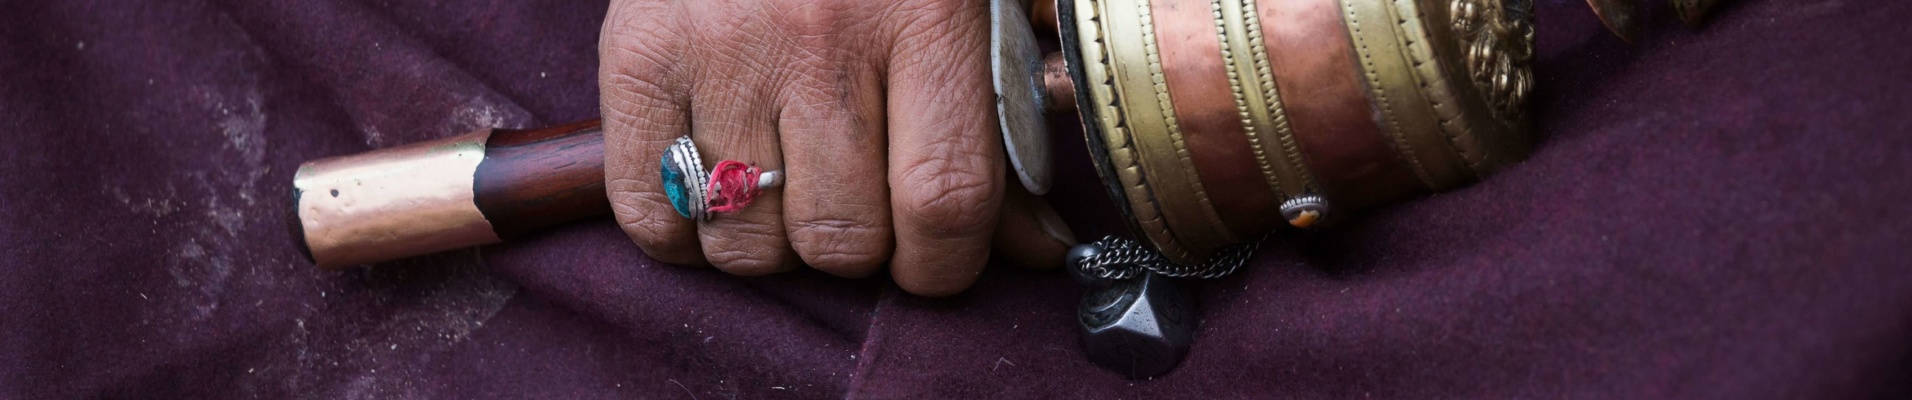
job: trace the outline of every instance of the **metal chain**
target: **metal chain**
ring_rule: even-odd
[[[1111,236],[1106,236],[1093,244],[1101,250],[1093,255],[1082,259],[1078,265],[1069,266],[1078,268],[1090,275],[1113,280],[1131,279],[1144,270],[1160,275],[1175,278],[1191,277],[1205,279],[1219,278],[1232,274],[1248,260],[1263,242],[1263,238],[1222,248],[1205,263],[1191,265],[1175,263],[1165,258],[1159,253],[1133,240]]]

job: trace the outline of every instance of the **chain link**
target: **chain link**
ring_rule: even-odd
[[[1253,254],[1264,240],[1265,236],[1249,242],[1228,246],[1221,249],[1206,262],[1192,265],[1175,263],[1166,259],[1159,253],[1133,240],[1111,236],[1106,236],[1093,244],[1100,249],[1094,255],[1083,258],[1078,264],[1069,267],[1078,268],[1089,275],[1112,280],[1124,280],[1132,278],[1143,271],[1174,278],[1191,277],[1205,279],[1220,278],[1231,274],[1240,268]]]

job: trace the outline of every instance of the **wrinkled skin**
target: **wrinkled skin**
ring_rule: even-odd
[[[865,277],[888,266],[897,285],[925,297],[953,295],[971,286],[994,250],[1011,263],[1042,267],[1058,265],[1072,237],[1047,205],[1027,194],[1009,174],[995,118],[988,60],[988,4],[971,0],[613,0],[600,36],[600,85],[607,149],[607,189],[619,224],[650,257],[670,263],[712,266],[737,275],[762,275],[808,266],[842,277]],[[736,160],[787,173],[784,188],[769,190],[743,211],[695,223],[673,212],[658,175],[660,155],[673,139],[691,134],[709,166],[720,160]]]

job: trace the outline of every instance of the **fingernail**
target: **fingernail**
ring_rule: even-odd
[[[1065,246],[1072,246],[1078,243],[1072,231],[1045,199],[1040,197],[1034,197],[1032,202],[1037,222],[1045,234]]]

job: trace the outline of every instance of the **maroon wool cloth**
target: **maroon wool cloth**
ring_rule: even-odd
[[[781,398],[785,397],[1622,398],[1828,399],[1912,396],[1912,216],[1902,207],[1912,196],[1912,51],[1912,1],[1745,0],[1724,8],[1702,31],[1686,30],[1656,1],[1640,43],[1627,46],[1603,31],[1580,0],[1539,0],[1538,147],[1529,160],[1473,186],[1368,211],[1331,230],[1277,240],[1238,274],[1203,286],[1197,340],[1181,368],[1155,380],[1127,381],[1084,358],[1072,319],[1080,289],[1062,274],[991,266],[972,290],[950,299],[923,299],[900,292],[884,276],[849,281],[810,271],[750,279],[651,261],[608,220],[573,223],[521,241],[341,272],[318,271],[300,259],[286,225],[290,176],[304,160],[430,139],[486,127],[535,127],[597,116],[596,43],[605,3],[556,1],[24,0],[0,6],[0,280],[0,398]],[[1052,198],[1084,239],[1120,229],[1075,137],[1064,137],[1061,182]]]

